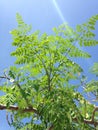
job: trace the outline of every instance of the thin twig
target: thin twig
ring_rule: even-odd
[[[9,125],[10,127],[11,125],[11,124],[8,117],[8,113],[6,113],[6,118],[7,122]]]

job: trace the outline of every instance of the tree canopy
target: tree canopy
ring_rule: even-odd
[[[39,30],[31,33],[32,28],[31,25],[25,24],[21,16],[17,13],[16,17],[18,25],[17,28],[11,31],[13,41],[11,46],[15,46],[15,50],[10,55],[15,57],[15,62],[14,66],[10,66],[0,77],[2,80],[0,87],[0,91],[4,93],[0,98],[0,110],[6,109],[7,113],[6,117],[8,122],[10,126],[14,126],[16,130],[85,130],[97,129],[98,121],[98,115],[96,111],[98,111],[98,107],[91,102],[87,100],[87,99],[84,95],[88,93],[94,96],[97,101],[98,97],[98,81],[93,80],[86,83],[86,78],[84,75],[84,70],[79,64],[74,61],[74,58],[91,58],[91,55],[89,53],[85,52],[81,49],[81,45],[83,47],[90,46],[88,47],[94,46],[98,44],[98,42],[95,38],[95,34],[94,32],[96,23],[98,19],[98,15],[93,16],[86,22],[80,25],[78,25],[74,28],[72,28],[65,23],[59,26],[53,28],[53,34],[49,35],[46,33],[40,34]],[[89,70],[97,76],[98,76],[98,63],[95,63],[93,67]],[[82,92],[77,91],[80,87],[84,88]],[[74,80],[75,84],[70,81]]]

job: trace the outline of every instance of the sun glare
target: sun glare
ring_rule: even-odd
[[[58,2],[57,4],[56,0],[53,0],[53,3],[55,7],[57,12],[58,12],[59,16],[63,22],[67,22],[66,21],[61,11],[59,5],[58,7]]]
[[[68,30],[70,34],[71,33],[70,29],[68,27],[68,23],[66,19],[64,17],[63,13],[62,13],[58,4],[56,1],[57,0],[53,0],[53,4],[60,18],[65,25],[65,26],[67,30],[67,32]]]

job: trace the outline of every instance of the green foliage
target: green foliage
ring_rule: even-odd
[[[89,21],[81,25],[77,25],[76,28],[77,32],[81,35],[79,39],[79,42],[77,42],[81,45],[79,46],[94,46],[98,44],[98,41],[94,39],[95,37],[94,31],[92,30],[95,30],[96,21],[98,20],[98,15],[94,15],[96,16],[93,16],[88,20]]]
[[[91,80],[91,81],[87,83],[85,90],[85,91],[89,93],[90,91],[95,97],[95,101],[98,101],[98,80]],[[91,73],[96,75],[97,78],[98,74],[98,63],[94,63],[94,64],[90,69],[90,71]]]
[[[91,72],[97,76],[98,76],[98,63],[94,63],[93,67],[90,69]]]
[[[89,125],[84,123],[82,119],[90,119],[94,106],[90,104],[83,96],[81,93],[77,92],[77,85],[71,84],[70,81],[73,80],[78,80],[81,76],[84,70],[78,64],[73,61],[73,58],[91,58],[90,54],[81,50],[79,46],[90,46],[98,44],[98,41],[94,40],[95,34],[91,31],[95,29],[95,24],[98,19],[98,15],[91,17],[88,22],[81,25],[77,25],[75,30],[65,24],[65,23],[58,27],[53,29],[54,35],[49,35],[45,33],[39,36],[39,31],[34,32],[30,34],[31,26],[24,23],[21,16],[18,13],[16,16],[18,24],[17,28],[11,31],[12,36],[13,40],[12,45],[16,47],[15,51],[10,54],[16,57],[15,66],[10,67],[8,72],[8,76],[10,80],[5,83],[0,88],[5,94],[0,97],[0,103],[8,106],[13,105],[17,105],[19,109],[15,112],[11,111],[14,117],[14,122],[11,124],[18,130],[47,130],[51,129],[56,130],[85,130],[83,129],[89,130],[94,129]],[[35,108],[37,112],[22,112],[28,108]],[[24,118],[31,118],[30,122],[24,124],[20,123]],[[38,124],[34,122],[39,120],[42,122]]]

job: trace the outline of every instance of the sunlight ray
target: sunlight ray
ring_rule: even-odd
[[[58,4],[56,1],[57,0],[53,0],[53,4],[60,18],[65,25],[66,28],[69,32],[70,34],[71,32],[68,27],[68,23],[66,19],[64,17],[63,13],[62,13]]]
[[[53,0],[53,3],[56,9],[56,10],[58,13],[60,17],[63,22],[67,22],[66,21],[58,5],[56,1],[57,0]]]

